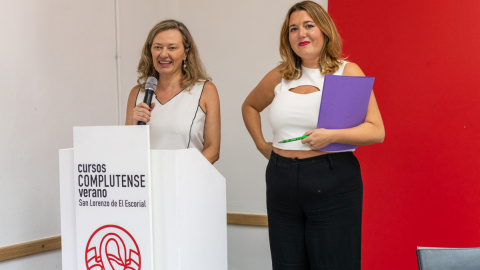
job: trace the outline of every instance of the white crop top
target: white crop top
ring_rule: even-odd
[[[160,103],[155,94],[151,100],[157,104],[151,112],[150,122],[146,124],[150,125],[150,141],[151,149],[168,150],[175,150],[180,149],[195,148],[202,152],[204,145],[204,127],[206,114],[202,109],[199,102],[205,85],[205,81],[194,83],[190,91],[184,89],[171,99],[164,104]],[[136,101],[136,104],[143,102],[145,93],[144,91],[139,91]]]
[[[273,147],[285,150],[300,150],[307,151],[311,150],[309,144],[302,144],[300,140],[286,143],[279,143],[279,141],[302,136],[306,131],[316,129],[323,90],[324,78],[319,69],[315,69],[307,68],[302,66],[302,77],[296,80],[287,80],[283,79],[274,89],[275,97],[271,104],[269,115],[269,119],[274,134],[273,143]],[[307,85],[314,86],[320,90],[307,94],[298,94],[289,90],[303,85]],[[339,68],[333,75],[343,75],[345,65],[349,62],[343,61]]]

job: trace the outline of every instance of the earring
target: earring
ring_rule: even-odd
[[[186,69],[187,65],[186,64],[186,59],[184,59],[183,62],[183,69]]]

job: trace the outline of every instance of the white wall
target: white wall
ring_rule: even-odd
[[[2,116],[0,138],[0,246],[7,246],[60,234],[58,169],[58,149],[72,146],[72,127],[78,125],[113,125],[117,123],[115,64],[115,37],[114,2],[90,0],[82,1],[63,1],[55,0],[31,1],[1,0],[0,5],[0,36],[1,40],[0,61],[0,115]],[[54,269],[59,267],[59,252],[51,252],[46,255],[40,255],[22,260],[0,263],[0,269]]]
[[[296,0],[246,0],[242,1],[222,0],[146,0],[142,1],[114,0],[109,1],[87,0],[79,2],[70,0],[1,0],[0,5],[0,36],[2,47],[0,55],[0,113],[3,117],[0,134],[0,247],[52,236],[60,235],[58,183],[58,149],[73,147],[72,127],[86,125],[109,125],[124,124],[127,95],[136,82],[136,68],[147,33],[155,23],[168,18],[179,19],[187,25],[196,41],[202,58],[219,91],[222,111],[222,133],[221,158],[216,164],[217,169],[227,178],[227,207],[229,212],[266,214],[264,174],[267,161],[258,153],[244,126],[241,116],[241,104],[251,90],[269,70],[276,66],[280,60],[278,52],[279,31],[287,10]],[[228,226],[229,269],[270,269],[267,229],[262,227]],[[0,269],[60,269],[60,252],[55,251],[29,257],[0,263]],[[268,121],[264,114],[264,133],[271,138]],[[326,8],[327,0],[319,1]]]

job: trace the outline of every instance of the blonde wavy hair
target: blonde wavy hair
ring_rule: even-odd
[[[281,30],[280,41],[280,54],[282,59],[281,64],[283,66],[280,71],[282,78],[289,80],[297,79],[302,76],[302,71],[301,66],[302,60],[292,49],[289,40],[289,22],[291,14],[296,11],[306,11],[323,34],[324,38],[324,44],[319,59],[319,66],[322,74],[332,74],[338,69],[342,59],[341,57],[342,51],[342,41],[334,23],[328,13],[318,4],[312,1],[303,1],[297,3],[290,8],[286,16]]]
[[[154,67],[151,49],[155,36],[159,33],[167,30],[174,29],[178,30],[182,34],[183,45],[187,56],[186,59],[186,68],[182,68],[182,73],[180,81],[180,86],[188,91],[195,82],[204,80],[212,80],[207,74],[205,69],[200,59],[196,44],[195,44],[194,40],[186,26],[181,22],[174,20],[164,20],[157,24],[150,30],[142,50],[141,58],[139,62],[137,71],[138,75],[137,83],[141,86],[142,91],[144,90],[145,84],[148,77],[152,76],[159,79],[159,74]]]

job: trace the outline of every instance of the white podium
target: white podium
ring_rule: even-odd
[[[151,150],[152,197],[153,211],[154,261],[155,269],[184,269],[227,270],[227,231],[226,208],[226,189],[224,177],[195,149],[186,150]]]
[[[151,215],[153,242],[153,269],[172,270],[228,270],[227,257],[226,188],[224,177],[195,149],[183,150],[150,150],[150,169]],[[75,198],[75,181],[80,181],[75,178],[74,149],[63,149],[59,151],[62,242],[62,263],[63,269],[90,269],[87,267],[77,268],[84,262],[78,262],[79,258],[86,255],[85,247],[77,247],[77,226],[82,226],[77,219],[76,214],[77,202]],[[111,263],[105,269],[116,269]],[[142,267],[137,270],[151,268]]]

